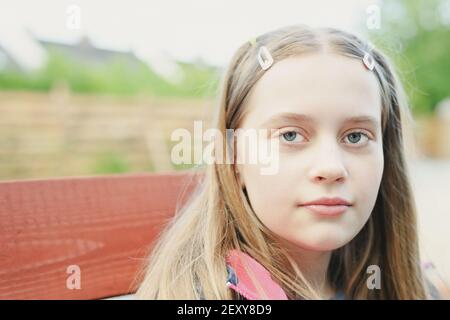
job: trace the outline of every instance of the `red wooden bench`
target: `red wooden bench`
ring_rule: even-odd
[[[198,177],[188,173],[175,173],[171,174],[140,174],[15,181],[0,181],[0,299],[98,299],[132,293],[135,289],[136,277],[153,242],[165,223],[173,216],[177,205],[182,205],[198,181]]]
[[[187,172],[168,174],[142,174],[13,181],[0,181],[0,299],[98,299],[123,295],[133,293],[139,280],[137,276],[156,237],[175,212],[176,206],[184,203],[198,182],[199,176]],[[450,293],[444,282],[438,279],[434,279],[443,298],[450,299]],[[74,288],[69,280],[79,271],[80,289]]]

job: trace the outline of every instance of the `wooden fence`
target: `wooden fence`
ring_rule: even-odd
[[[129,98],[85,95],[72,95],[66,91],[60,89],[50,93],[22,92],[0,92],[0,179],[36,178],[86,175],[114,172],[156,172],[171,171],[178,169],[170,162],[171,134],[176,128],[186,128],[192,132],[194,121],[201,120],[209,124],[214,106],[212,101],[202,100],[170,99],[154,98],[141,96]]]

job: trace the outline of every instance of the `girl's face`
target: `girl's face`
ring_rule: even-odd
[[[290,58],[277,62],[265,73],[252,90],[245,106],[247,113],[239,128],[246,129],[269,129],[268,143],[273,139],[279,139],[279,165],[277,174],[262,175],[260,169],[264,164],[237,164],[240,181],[246,187],[251,206],[264,225],[280,237],[304,249],[323,251],[333,250],[346,244],[357,235],[367,221],[375,204],[384,167],[381,126],[381,98],[376,76],[365,68],[361,60],[328,53],[316,53]],[[339,197],[346,200],[352,205],[344,207],[345,211],[339,214],[318,213],[303,203],[323,198]],[[248,145],[238,142],[237,152],[247,152]],[[278,130],[270,133],[270,129]]]

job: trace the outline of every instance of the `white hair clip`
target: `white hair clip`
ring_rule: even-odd
[[[266,46],[261,46],[258,51],[257,59],[262,69],[265,70],[269,69],[272,65],[274,61],[272,56]],[[252,48],[256,47],[257,41],[256,42],[256,37],[253,37],[248,40]]]
[[[262,69],[265,70],[269,69],[272,65],[274,61],[270,53],[266,47],[265,46],[261,46],[258,53],[258,61]]]
[[[375,62],[372,56],[367,52],[365,52],[365,54],[363,58],[363,62],[366,68],[371,71],[374,69],[375,63]]]

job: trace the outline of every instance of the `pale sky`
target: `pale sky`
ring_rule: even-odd
[[[290,0],[254,1],[232,0],[137,0],[116,1],[106,0],[41,0],[37,1],[21,0],[0,0],[0,43],[5,45],[30,64],[39,59],[38,51],[23,34],[26,27],[40,38],[69,42],[77,41],[82,34],[88,35],[99,47],[125,50],[132,49],[144,60],[155,61],[166,55],[181,60],[190,60],[200,56],[210,64],[224,65],[238,46],[251,37],[281,26],[298,23],[304,23],[315,26],[329,26],[338,27],[355,32],[366,32],[359,27],[364,26],[368,15],[367,8],[372,5],[381,5],[379,0],[318,0],[312,1]],[[65,11],[72,5],[80,7],[80,29],[70,29],[67,25],[70,13]]]

